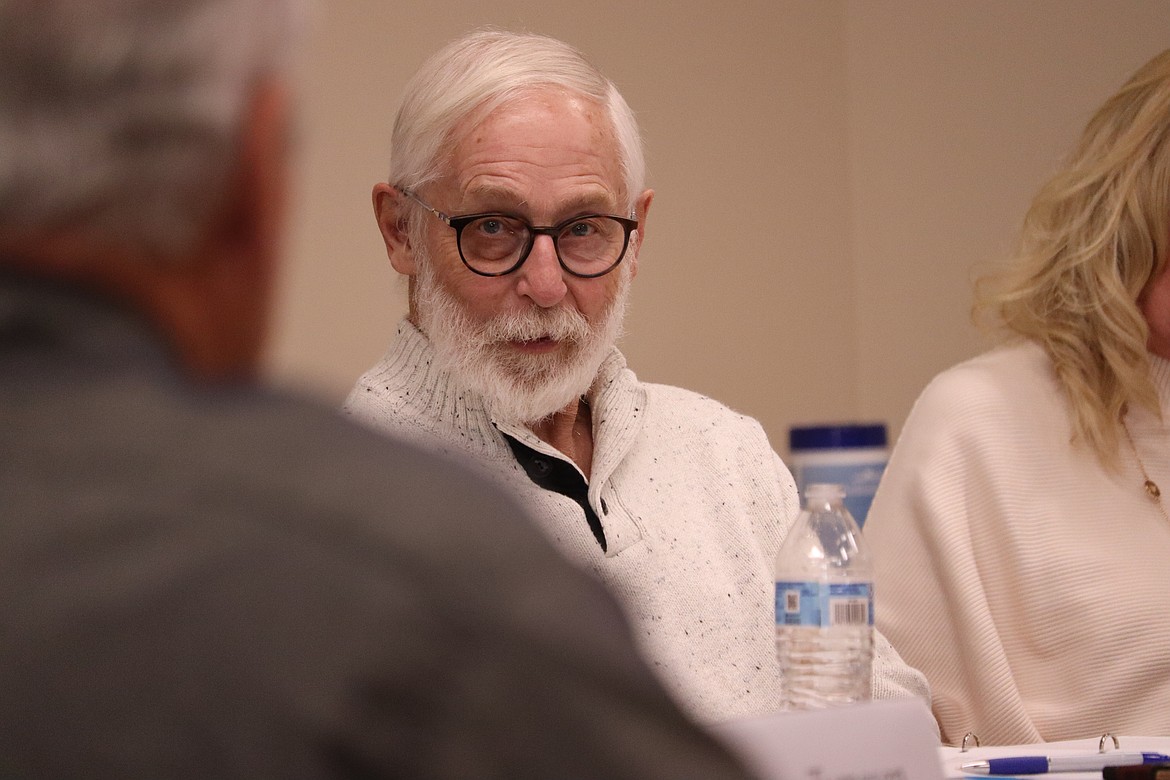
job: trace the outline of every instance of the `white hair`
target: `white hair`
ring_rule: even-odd
[[[236,152],[240,123],[256,81],[262,74],[287,68],[293,33],[302,27],[307,7],[301,0],[0,0],[0,231],[43,233],[65,229],[100,240],[144,248],[164,257],[178,255],[190,246],[223,197]]]
[[[455,144],[454,129],[466,120],[483,117],[518,94],[544,87],[558,87],[591,99],[604,108],[611,122],[618,144],[628,209],[631,213],[645,183],[645,163],[641,137],[634,114],[614,84],[573,47],[557,39],[537,34],[482,30],[460,37],[430,57],[408,84],[392,132],[389,183],[415,189],[445,173],[446,156]]]

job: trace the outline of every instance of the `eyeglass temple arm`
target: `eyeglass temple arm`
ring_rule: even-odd
[[[410,189],[396,185],[390,185],[403,195],[412,199],[422,206],[422,207],[436,216],[446,224],[451,227],[451,217],[433,207],[422,199]]]

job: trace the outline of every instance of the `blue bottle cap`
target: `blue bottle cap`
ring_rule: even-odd
[[[887,443],[887,431],[884,423],[861,423],[791,427],[789,431],[789,447],[790,451],[821,449],[886,447]]]

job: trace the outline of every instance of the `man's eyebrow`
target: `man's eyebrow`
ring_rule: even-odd
[[[464,205],[468,202],[487,203],[498,203],[513,207],[521,207],[527,202],[513,191],[505,188],[492,186],[482,186],[473,188],[465,192],[462,199]]]

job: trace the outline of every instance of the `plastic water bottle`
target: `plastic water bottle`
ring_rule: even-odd
[[[846,490],[845,505],[859,526],[863,528],[869,508],[884,471],[889,455],[887,447],[887,429],[884,423],[840,423],[796,426],[789,429],[789,458],[785,460],[792,472],[799,490],[803,496],[807,485],[817,483],[840,483]]]
[[[776,557],[776,644],[788,709],[809,709],[868,700],[871,696],[873,644],[873,578],[871,562],[862,542],[860,529],[844,505],[844,488],[835,484],[813,484],[806,487],[804,507]]]

